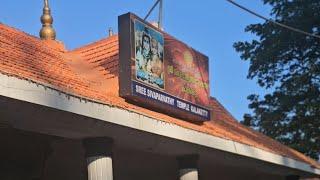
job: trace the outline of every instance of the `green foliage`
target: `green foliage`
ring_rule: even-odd
[[[243,60],[249,61],[250,65],[248,75],[248,79],[255,79],[260,86],[267,89],[273,90],[273,92],[262,97],[255,95],[247,96],[250,101],[249,108],[253,109],[253,114],[244,118],[243,124],[250,126],[271,137],[315,159],[319,159],[320,153],[320,39],[288,30],[268,22],[259,24],[252,24],[246,27],[245,31],[255,34],[258,38],[250,42],[238,42],[234,44],[236,51],[240,53]],[[320,0],[263,0],[264,3],[272,7],[271,15],[276,21],[302,30],[308,32],[320,35]]]

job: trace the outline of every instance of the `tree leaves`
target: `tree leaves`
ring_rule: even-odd
[[[246,27],[245,31],[255,34],[258,38],[250,42],[235,42],[234,47],[240,54],[242,60],[249,61],[250,65],[248,75],[248,79],[256,79],[258,84],[264,88],[271,88],[275,90],[271,93],[266,95],[262,98],[256,95],[247,96],[250,101],[249,107],[254,111],[252,115],[246,115],[242,123],[252,127],[269,136],[318,160],[320,153],[320,40],[316,38],[307,36],[275,25],[269,22],[259,24],[251,24]],[[320,34],[320,0],[263,0],[264,3],[273,6],[270,14],[278,22],[309,32]]]

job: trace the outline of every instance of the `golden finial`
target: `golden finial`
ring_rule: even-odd
[[[40,35],[41,39],[46,40],[55,40],[56,36],[55,30],[54,30],[52,26],[53,20],[50,10],[48,0],[44,0],[43,16],[42,14],[41,19],[42,27],[40,31]]]

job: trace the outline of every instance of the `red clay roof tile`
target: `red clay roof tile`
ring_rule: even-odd
[[[232,116],[215,98],[211,98],[212,114],[212,120],[199,125],[146,109],[129,103],[119,96],[118,69],[119,61],[118,36],[115,35],[71,51],[66,51],[62,43],[54,41],[42,41],[38,38],[32,36],[0,23],[0,73],[34,81],[40,83],[49,84],[59,90],[92,100],[116,106],[125,109],[145,114],[146,115],[152,117],[184,127],[226,139],[228,139],[271,152],[305,162],[320,169],[320,165],[315,161],[294,150],[287,147],[251,129],[240,124]]]

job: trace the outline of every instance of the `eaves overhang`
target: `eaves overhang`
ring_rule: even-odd
[[[319,169],[308,164],[294,159],[270,152],[251,146],[227,139],[225,139],[201,132],[195,130],[189,129],[154,118],[140,112],[136,112],[132,110],[121,108],[93,100],[70,93],[63,92],[55,88],[48,84],[40,83],[3,74],[0,74],[0,96],[6,97],[39,105],[56,109],[84,116],[100,120],[106,122],[141,131],[189,143],[230,153],[244,157],[255,159],[261,161],[294,169],[318,176],[320,176],[320,169]]]

